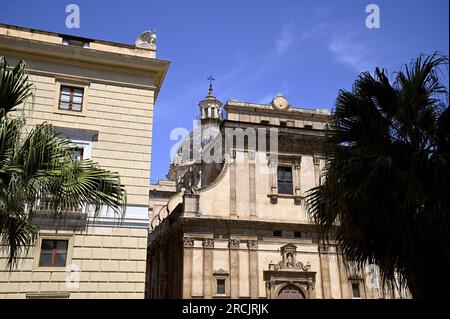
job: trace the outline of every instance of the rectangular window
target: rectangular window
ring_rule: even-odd
[[[225,279],[217,279],[217,294],[221,294],[221,295],[225,294]]]
[[[302,237],[302,233],[300,232],[294,232],[294,237],[301,238]]]
[[[287,125],[287,121],[280,121],[280,126],[282,127],[286,127]]]
[[[273,231],[273,236],[276,237],[281,237],[282,236],[282,232],[280,231]]]
[[[65,267],[66,265],[67,254],[68,244],[68,240],[63,240],[43,239],[41,243],[41,247],[39,263],[39,267]]]
[[[285,194],[292,195],[293,193],[292,172],[292,167],[289,167],[279,166],[277,170],[278,188],[278,193],[281,194]]]
[[[72,157],[76,160],[83,160],[84,150],[84,148],[82,147],[75,147],[71,149],[72,155]]]
[[[80,112],[82,111],[83,98],[84,92],[84,88],[65,86],[67,85],[61,85],[59,101],[58,107],[60,110],[64,110]]]
[[[360,287],[359,283],[352,283],[352,290],[353,298],[360,298]]]

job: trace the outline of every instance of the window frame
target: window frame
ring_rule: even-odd
[[[215,271],[213,274],[213,298],[230,298],[230,281],[229,274],[228,272],[224,273],[219,273]],[[220,280],[224,280],[224,293],[219,295],[218,290],[218,281]]]
[[[34,263],[33,271],[40,272],[48,271],[57,272],[66,272],[66,268],[72,263],[73,247],[73,241],[74,235],[65,234],[45,233],[40,233],[35,246]],[[66,240],[67,242],[66,259],[65,266],[40,266],[40,260],[42,245],[43,240]]]
[[[226,279],[222,278],[216,278],[216,295],[226,295]],[[219,288],[223,288],[223,292],[219,292]]]
[[[59,99],[58,104],[58,110],[68,111],[82,113],[83,109],[83,106],[85,98],[84,87],[71,86],[64,84],[63,83],[60,87]],[[74,101],[74,97],[76,97],[75,92],[76,88],[77,89],[81,90],[81,102],[79,103],[75,103]],[[67,102],[62,100],[62,96],[67,94],[63,93],[63,88],[65,88],[69,89],[69,101]],[[67,109],[63,108],[61,108],[61,103],[65,103],[69,104]],[[74,104],[76,105],[80,105],[80,109],[78,110],[73,108]]]
[[[41,240],[41,248],[39,252],[39,267],[66,267],[67,265],[67,261],[68,245],[69,243],[67,239],[45,239],[45,238]],[[45,241],[50,242],[51,242],[50,257],[50,264],[43,264],[43,249],[42,247]],[[65,243],[64,264],[65,265],[57,265],[58,245],[58,243]]]
[[[55,78],[55,92],[53,112],[59,114],[75,116],[85,116],[88,108],[89,89],[90,83],[88,82],[75,80],[63,78]],[[60,106],[61,93],[62,87],[68,87],[82,89],[83,91],[81,107],[80,111],[68,109],[61,109]]]
[[[276,173],[277,181],[277,193],[281,195],[294,195],[294,180],[293,167],[288,165],[279,165],[278,164]],[[290,191],[286,193],[286,186],[287,182],[285,176],[284,176],[287,171],[290,171]],[[279,173],[280,169],[284,169],[283,175],[283,179],[281,184],[280,183]],[[281,186],[279,185],[283,185],[283,187],[279,187]]]
[[[353,299],[361,299],[361,284],[358,282],[351,282],[351,286],[352,296]],[[354,291],[355,293],[355,287],[354,287],[356,284],[358,291],[358,296],[355,296]]]

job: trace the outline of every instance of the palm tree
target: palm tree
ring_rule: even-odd
[[[96,216],[104,206],[110,207],[121,218],[125,212],[126,195],[124,187],[121,183],[118,175],[100,168],[93,162],[89,160],[75,160],[71,153],[69,141],[56,136],[52,125],[45,123],[38,125],[28,133],[25,130],[24,120],[17,116],[11,116],[25,101],[32,93],[32,87],[28,80],[25,62],[20,62],[13,68],[8,67],[5,57],[0,57],[0,244],[8,250],[8,265],[12,267],[17,264],[18,259],[34,242],[38,233],[38,227],[31,222],[37,207],[36,203],[44,202],[55,217],[62,216],[63,212],[84,205],[88,205],[95,208]]]
[[[338,244],[346,259],[360,266],[370,263],[378,266],[384,282],[393,281],[397,275],[408,288],[414,298],[448,297],[450,293],[449,233],[450,127],[450,112],[448,108],[448,91],[442,83],[442,72],[445,68],[448,75],[448,57],[436,54],[430,56],[420,56],[396,74],[394,82],[390,82],[385,71],[376,68],[374,76],[367,72],[362,73],[357,79],[351,92],[340,90],[332,118],[326,131],[325,150],[326,168],[322,185],[311,190],[307,197],[308,207],[322,234],[325,242],[332,237]]]

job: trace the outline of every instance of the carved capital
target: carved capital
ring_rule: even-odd
[[[248,250],[249,249],[254,250],[258,248],[258,241],[254,240],[249,240],[247,243]]]
[[[236,239],[230,239],[229,242],[229,249],[239,249],[240,241]]]
[[[300,170],[301,166],[301,159],[296,159],[295,161],[294,159],[293,165],[296,170]]]
[[[214,240],[212,239],[204,239],[202,244],[203,246],[203,248],[209,248],[207,249],[214,248]]]
[[[183,240],[183,247],[188,248],[190,248],[194,246],[194,240],[192,238],[184,237]]]

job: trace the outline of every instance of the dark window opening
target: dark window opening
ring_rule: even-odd
[[[304,125],[304,128],[307,129],[311,129],[314,127],[311,125]]]
[[[273,236],[276,237],[281,237],[282,235],[282,231],[273,231]]]
[[[221,295],[225,294],[225,279],[217,279],[217,294],[223,294]]]
[[[359,283],[352,283],[352,290],[353,298],[360,298],[360,287]]]
[[[269,123],[269,121],[267,120],[261,120],[260,123],[266,125],[270,124]]]
[[[280,121],[280,126],[282,127],[286,127],[287,126],[287,122],[285,121]]]
[[[59,104],[58,108],[61,110],[66,110],[80,112],[82,111],[83,97],[84,93],[84,89],[77,87],[73,87],[62,85],[61,87],[59,100]]]
[[[68,244],[68,240],[55,240],[43,239],[41,243],[41,249],[40,253],[39,266],[44,267],[66,267],[67,252]]]
[[[294,237],[300,238],[301,236],[302,238],[302,233],[300,232],[294,232]]]
[[[292,167],[289,167],[279,166],[277,170],[278,188],[278,193],[281,194],[285,194],[292,195],[293,193],[292,172]]]
[[[73,159],[78,160],[83,160],[84,156],[84,148],[82,147],[75,147],[71,149],[71,154]]]

